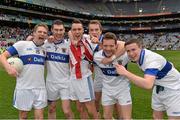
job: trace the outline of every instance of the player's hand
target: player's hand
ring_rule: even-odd
[[[26,39],[26,41],[32,41],[34,37],[31,35],[29,35]]]
[[[55,41],[55,37],[52,35],[48,37],[48,41],[49,43],[53,43]]]
[[[7,73],[10,75],[14,77],[17,77],[19,74],[15,68],[11,66],[7,67],[9,68],[6,68]]]
[[[98,38],[91,35],[90,34],[90,39],[92,43],[97,44],[99,43],[99,39]]]
[[[126,69],[123,65],[120,65],[118,63],[114,64],[114,65],[118,74],[120,75],[124,75],[125,76],[128,71]]]
[[[113,61],[111,60],[113,59],[109,58],[106,57],[102,59],[101,63],[107,65],[105,64],[109,64]]]
[[[107,65],[105,64],[109,64],[113,62],[116,58],[115,54],[114,56],[113,54],[112,56],[108,58],[106,57],[102,59],[101,63]]]

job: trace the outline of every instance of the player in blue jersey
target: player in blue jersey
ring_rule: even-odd
[[[102,59],[107,58],[109,58],[114,55],[117,51],[117,40],[116,35],[110,32],[106,32],[108,33],[104,34],[104,37],[102,41],[102,50],[99,50],[101,51],[95,53],[94,58],[95,63],[96,63],[103,73],[101,77],[103,81],[102,94],[102,100],[103,110],[104,114],[103,115],[105,119],[112,119],[113,108],[115,104],[119,111],[115,111],[121,116],[122,119],[131,119],[131,106],[132,102],[130,92],[129,81],[126,77],[118,75],[114,66],[113,67],[113,63],[116,61],[120,61],[121,60],[123,66],[126,66],[129,61],[127,54],[124,53],[124,54],[117,58],[115,60],[108,64],[104,64],[102,63]]]
[[[0,55],[0,61],[9,75],[16,77],[16,87],[14,93],[14,95],[13,106],[19,110],[19,119],[27,119],[28,115],[28,113],[33,107],[34,109],[34,113],[35,119],[43,119],[43,111],[47,104],[47,94],[45,86],[44,75],[44,71],[45,57],[46,55],[43,47],[41,46],[45,43],[44,42],[47,37],[48,29],[47,25],[43,24],[38,24],[34,27],[33,34],[33,40],[31,41],[20,41],[16,43],[12,46],[6,51]],[[22,60],[24,65],[21,73],[18,73],[15,68],[14,68],[7,62],[7,58],[11,56],[16,56],[14,55],[18,55],[21,60]]]
[[[119,74],[124,76],[128,78],[132,82],[136,85],[143,88],[148,89],[149,89],[153,88],[152,99],[153,118],[156,119],[163,119],[163,113],[166,111],[167,114],[169,119],[180,119],[180,73],[176,70],[172,64],[172,63],[168,62],[164,57],[156,53],[149,50],[143,48],[142,45],[141,41],[138,39],[130,39],[132,40],[128,40],[125,44],[125,48],[130,59],[138,64],[140,68],[144,71],[144,77],[141,77],[134,74],[128,71],[124,68],[124,66],[116,64],[116,69]]]
[[[65,30],[63,22],[59,20],[55,20],[52,25],[51,29],[53,40],[54,38],[53,42],[50,42],[46,41],[44,46],[47,52],[46,62],[47,68],[46,86],[47,88],[48,102],[49,106],[48,111],[48,118],[51,119],[56,119],[56,103],[58,99],[61,99],[62,103],[62,109],[67,119],[72,119],[75,117],[74,116],[71,109],[70,102],[70,92],[69,87],[70,77],[69,58],[69,51],[68,53],[69,46],[69,42],[64,38]]]

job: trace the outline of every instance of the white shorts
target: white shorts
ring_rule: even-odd
[[[70,92],[71,100],[79,100],[81,102],[85,102],[94,100],[95,98],[93,85],[92,76],[89,76],[89,77],[81,79],[82,80],[72,79],[71,80]]]
[[[103,82],[103,78],[104,80],[103,76],[104,76],[101,70],[98,66],[95,65],[94,68],[94,74],[95,72],[94,81],[94,88],[95,92],[102,92]]]
[[[30,111],[32,108],[37,109],[41,109],[47,106],[47,94],[46,89],[22,89],[24,90],[19,89],[15,89],[14,93],[13,106],[19,110],[28,111]]]
[[[55,83],[47,82],[46,83],[47,93],[47,97],[49,101],[55,101],[61,98],[61,100],[69,100],[70,98],[70,94],[69,83],[65,84],[64,85]]]
[[[180,116],[180,88],[179,90],[175,90],[167,88],[164,88],[164,90],[159,92],[157,95],[156,90],[156,85],[153,89],[152,100],[152,109],[158,111],[166,111],[168,116]]]
[[[104,88],[102,91],[102,104],[103,106],[107,106],[112,105],[118,103],[120,105],[127,105],[132,104],[131,94],[130,92],[130,88],[128,87],[126,88],[122,87],[125,89],[121,89],[110,92],[107,92]]]

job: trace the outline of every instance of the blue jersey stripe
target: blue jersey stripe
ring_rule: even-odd
[[[19,54],[18,53],[15,47],[13,46],[9,47],[7,50],[11,55],[12,56]]]
[[[152,68],[148,68],[150,69],[146,69],[144,73],[145,74],[154,75],[152,76],[157,76],[157,75],[159,71],[158,69]]]
[[[172,69],[172,65],[168,62],[166,62],[166,64],[162,69],[162,70],[158,72],[157,77],[157,79],[161,79],[166,76],[168,72]]]
[[[44,56],[36,55],[23,55],[25,56],[20,56],[20,58],[23,62],[24,65],[29,64],[33,64],[44,65],[45,61],[45,57]]]
[[[65,63],[69,63],[69,55],[61,54],[59,53],[47,52],[46,60],[48,61],[52,61]]]
[[[158,69],[154,68],[152,68],[146,69],[144,73],[147,74],[153,75],[156,76],[156,79],[160,79],[164,78],[167,74],[172,68],[172,65],[168,62],[166,62],[166,65],[162,68],[163,69],[159,71]]]

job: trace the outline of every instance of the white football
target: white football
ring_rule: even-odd
[[[23,63],[21,59],[16,57],[11,57],[7,59],[8,63],[16,69],[19,74],[23,69]]]

